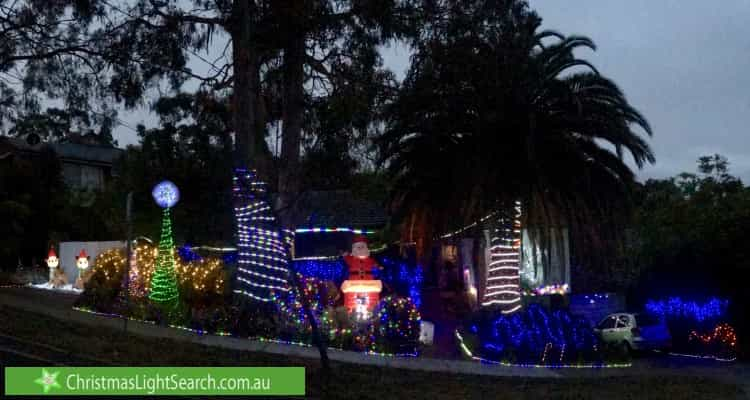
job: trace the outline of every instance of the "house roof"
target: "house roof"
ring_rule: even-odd
[[[297,214],[293,221],[296,227],[337,227],[370,228],[383,227],[387,221],[387,214],[385,208],[374,201],[368,199],[356,198],[350,190],[331,190],[329,191],[309,191],[302,193],[297,201]]]
[[[0,141],[4,141],[21,152],[36,153],[41,151],[43,147],[50,146],[60,158],[67,161],[111,165],[123,154],[124,150],[114,147],[97,145],[83,144],[69,142],[43,143],[31,145],[24,139],[13,137],[0,137]]]
[[[110,147],[71,143],[55,143],[51,145],[59,156],[64,159],[86,161],[108,164],[112,164],[123,154],[124,150],[114,147]]]

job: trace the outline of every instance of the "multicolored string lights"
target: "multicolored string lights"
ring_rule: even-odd
[[[512,214],[508,215],[504,213],[499,214],[497,225],[493,231],[490,246],[490,259],[487,267],[486,284],[482,306],[499,305],[502,313],[509,314],[518,311],[521,307],[520,275],[521,215],[521,202],[515,202]]]
[[[360,229],[345,227],[312,227],[310,228],[298,228],[293,231],[297,234],[312,233],[339,233],[337,232],[352,233],[362,235],[368,235],[376,233],[374,230]]]
[[[387,296],[380,301],[373,313],[374,317],[371,330],[371,336],[369,341],[371,345],[371,351],[384,350],[389,350],[394,353],[416,353],[420,330],[421,316],[416,306],[409,298],[392,296]]]
[[[531,296],[558,295],[564,295],[570,293],[570,286],[566,283],[562,284],[556,284],[541,286],[535,289],[531,290],[525,290],[522,294],[525,296]]]
[[[726,323],[722,323],[715,326],[715,327],[710,333],[701,334],[694,330],[689,335],[688,341],[697,342],[703,353],[710,353],[701,356],[705,358],[713,358],[722,361],[733,361],[736,359],[737,343],[737,336],[733,327]]]
[[[237,228],[238,266],[237,280],[234,292],[262,302],[274,301],[273,291],[289,292],[288,246],[285,240],[285,236],[279,228],[267,199],[267,191],[264,183],[258,177],[255,171],[237,167],[233,180],[234,213]]]

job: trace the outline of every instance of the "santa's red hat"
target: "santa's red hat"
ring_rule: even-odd
[[[48,253],[48,258],[52,258],[53,257],[57,258],[57,256],[54,250],[54,248],[50,248],[49,252]]]
[[[76,256],[76,260],[80,258],[88,258],[88,256],[85,250],[86,249],[82,249],[79,254],[80,255]]]
[[[363,235],[355,235],[353,239],[352,244],[359,243],[361,242],[367,244],[368,242],[367,238]]]

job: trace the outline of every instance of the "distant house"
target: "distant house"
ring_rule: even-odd
[[[32,161],[46,148],[51,148],[58,157],[61,165],[63,181],[68,187],[98,190],[103,189],[107,180],[116,175],[117,171],[113,167],[116,161],[124,154],[123,150],[112,146],[99,144],[93,135],[77,136],[77,135],[55,143],[47,143],[31,144],[24,139],[12,137],[0,137],[0,160],[16,157]]]
[[[388,217],[385,208],[375,201],[357,196],[350,190],[332,190],[328,191],[309,191],[302,193],[296,202],[296,212],[292,222],[296,229],[294,250],[296,257],[339,256],[344,251],[350,251],[352,236],[359,233],[373,235],[386,226]]]

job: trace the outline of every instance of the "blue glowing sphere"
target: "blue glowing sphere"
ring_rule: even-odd
[[[152,195],[155,201],[160,207],[165,208],[170,208],[174,206],[179,200],[180,195],[179,190],[175,184],[170,181],[166,180],[157,184],[152,191]]]

